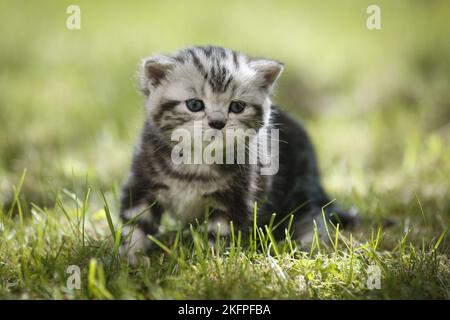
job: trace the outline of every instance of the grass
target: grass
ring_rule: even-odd
[[[348,1],[337,4],[324,4],[311,1],[265,2],[264,6],[249,1],[209,2],[198,0],[186,4],[167,1],[135,2],[126,5],[108,2],[78,1],[82,11],[82,30],[69,32],[65,27],[66,8],[70,3],[3,1],[0,5],[0,186],[0,298],[89,299],[279,298],[292,299],[450,299],[450,259],[448,229],[450,225],[450,104],[450,48],[448,44],[450,6],[447,2],[435,1],[427,5],[421,3],[378,1],[382,11],[382,30],[370,31],[365,28],[366,10],[371,1]],[[142,100],[137,93],[134,74],[139,59],[154,52],[166,52],[189,44],[217,44],[285,61],[285,68],[274,99],[305,124],[316,146],[324,184],[331,195],[346,208],[356,207],[363,222],[352,231],[331,227],[326,239],[317,239],[310,248],[298,248],[287,231],[285,241],[275,242],[271,234],[276,225],[259,226],[242,233],[235,232],[228,247],[218,238],[212,251],[207,245],[201,221],[181,230],[167,218],[164,223],[167,233],[153,237],[154,249],[135,269],[117,254],[122,224],[118,219],[118,192],[127,172],[134,142],[143,120]],[[81,290],[68,290],[71,266],[79,266],[81,273]],[[376,266],[381,272],[380,289],[370,290],[366,284]]]
[[[319,239],[317,234],[310,248],[300,248],[291,240],[292,230],[286,229],[286,240],[279,242],[274,241],[270,226],[255,227],[246,235],[233,229],[229,245],[218,237],[214,247],[210,248],[203,223],[196,222],[186,230],[174,230],[165,234],[161,239],[149,236],[155,245],[149,256],[142,256],[137,267],[130,267],[118,252],[121,224],[112,216],[105,196],[100,191],[97,196],[104,200],[104,208],[94,213],[88,204],[92,189],[88,188],[82,198],[66,190],[56,193],[58,208],[50,210],[31,204],[30,215],[23,222],[21,201],[13,202],[19,216],[14,217],[11,211],[0,211],[2,235],[0,278],[1,283],[0,298],[45,299],[241,299],[247,298],[280,299],[315,299],[448,298],[450,281],[450,263],[444,245],[447,229],[435,237],[416,243],[409,239],[413,231],[409,228],[395,240],[386,241],[386,231],[381,227],[371,229],[370,235],[356,235],[341,232],[338,226],[328,228],[328,239]],[[74,265],[81,269],[81,289],[68,290],[71,272],[67,268]],[[380,268],[380,289],[371,289],[367,282],[372,283],[373,275],[371,268]],[[15,191],[19,200],[21,179]],[[386,251],[386,242],[394,247]],[[258,211],[255,203],[255,218]]]

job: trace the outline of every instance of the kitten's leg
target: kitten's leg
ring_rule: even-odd
[[[294,236],[299,242],[300,240],[301,245],[307,248],[312,244],[315,235],[316,229],[318,236],[322,239],[328,236],[327,235],[325,224],[320,207],[312,207],[306,212],[302,212],[300,217],[297,218],[293,224]]]
[[[211,216],[208,220],[207,230],[208,234],[208,238],[210,247],[214,247],[216,242],[217,236],[219,236],[222,238],[226,238],[230,236],[231,232],[229,215],[225,212],[221,210],[215,210]],[[219,235],[217,235],[217,231],[219,231]]]
[[[220,224],[220,236],[226,238],[231,235],[231,227],[230,222],[233,222],[233,227],[236,234],[239,230],[243,231],[248,226],[250,221],[249,216],[249,209],[246,203],[245,194],[246,196],[245,190],[234,189],[236,190],[216,191],[210,196],[221,209],[215,209],[208,221],[208,230],[209,240],[215,242],[217,230],[217,225]]]
[[[150,248],[151,242],[148,238],[147,235],[156,233],[160,220],[160,216],[154,212],[148,203],[144,203],[122,211],[121,215],[122,219],[125,223],[122,230],[122,244],[120,248],[120,252],[123,256],[127,256],[128,260],[132,265],[136,265],[138,260],[137,258],[140,253],[144,253]]]
[[[144,253],[149,249],[151,242],[146,235],[156,233],[158,229],[162,212],[162,208],[156,203],[152,203],[147,194],[142,192],[143,188],[130,179],[128,183],[123,189],[121,204],[121,218],[124,223],[122,231],[122,244],[120,248],[120,252],[123,256],[127,256],[128,260],[132,265],[136,265],[138,261],[137,257],[139,253]]]
[[[311,245],[314,237],[316,228],[319,238],[324,240],[328,240],[327,226],[331,236],[333,236],[334,225],[336,227],[339,223],[340,228],[351,228],[358,222],[356,212],[347,212],[332,204],[326,206],[326,203],[323,207],[315,206],[311,206],[306,212],[302,212],[293,226],[296,234],[296,238],[301,242],[301,244],[307,247]]]

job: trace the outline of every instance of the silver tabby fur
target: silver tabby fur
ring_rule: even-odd
[[[283,69],[283,64],[273,60],[254,58],[225,48],[208,46],[187,48],[169,55],[157,55],[143,59],[139,73],[141,92],[145,95],[147,115],[140,139],[136,147],[128,180],[122,189],[121,206],[121,216],[124,222],[122,251],[127,254],[131,263],[136,263],[137,253],[147,251],[150,242],[146,235],[158,233],[162,213],[172,214],[181,223],[186,224],[204,218],[205,206],[212,208],[208,230],[213,235],[219,223],[221,235],[226,237],[229,233],[229,222],[233,221],[235,228],[245,231],[252,223],[254,202],[258,203],[258,224],[265,225],[273,212],[277,213],[278,220],[294,211],[294,236],[306,243],[311,240],[314,221],[323,230],[322,207],[331,201],[321,186],[313,148],[307,135],[301,125],[280,109],[272,105],[271,94],[275,83]],[[175,165],[171,160],[171,149],[173,143],[170,139],[171,131],[181,127],[192,131],[193,121],[200,121],[206,129],[213,120],[225,122],[224,130],[232,128],[255,129],[261,136],[269,128],[280,129],[279,172],[273,176],[259,175],[258,165],[218,164],[185,164]],[[325,208],[326,218],[345,224],[352,222],[352,217],[333,204]],[[205,110],[201,112],[191,112],[186,108],[185,101],[193,98],[200,99],[204,102]],[[245,101],[248,105],[242,113],[235,114],[228,111],[231,100]],[[283,237],[285,226],[281,226],[275,236]]]

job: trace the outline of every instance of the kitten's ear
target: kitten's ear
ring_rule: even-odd
[[[139,73],[140,81],[140,88],[142,93],[148,96],[151,90],[152,89],[157,87],[166,77],[170,71],[174,66],[174,62],[172,58],[167,56],[161,55],[157,55],[146,58],[142,60]]]
[[[252,59],[250,62],[250,67],[256,71],[258,81],[260,84],[261,88],[266,89],[271,89],[282,72],[284,67],[284,64],[278,61],[265,59]]]

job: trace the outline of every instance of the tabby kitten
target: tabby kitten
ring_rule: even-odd
[[[252,224],[254,202],[258,203],[258,224],[267,224],[272,213],[276,213],[279,220],[293,212],[295,216],[293,227],[295,237],[300,241],[309,242],[313,234],[313,220],[323,233],[324,225],[321,208],[330,202],[320,183],[316,160],[311,142],[301,125],[280,109],[272,105],[270,96],[275,83],[283,69],[283,64],[277,61],[253,57],[221,47],[208,46],[187,48],[169,55],[156,55],[143,60],[140,71],[140,88],[146,99],[147,115],[140,139],[136,147],[128,180],[123,187],[121,201],[121,217],[124,222],[122,252],[127,253],[131,264],[136,262],[138,252],[145,252],[150,243],[147,235],[158,232],[161,215],[165,212],[174,216],[184,225],[204,217],[205,206],[211,208],[208,223],[208,230],[213,237],[219,223],[221,236],[230,234],[229,222],[233,221],[234,227],[244,231]],[[267,130],[273,128],[279,129],[278,154],[270,157],[279,162],[279,171],[273,175],[261,175],[261,164],[230,163],[226,164],[175,164],[171,156],[174,143],[170,138],[173,131],[182,128],[191,132],[195,122],[205,129],[223,131],[229,129],[254,129],[258,138],[267,139]],[[352,216],[332,204],[325,207],[326,218],[342,224],[353,222]],[[276,229],[278,238],[284,236],[285,224]]]

